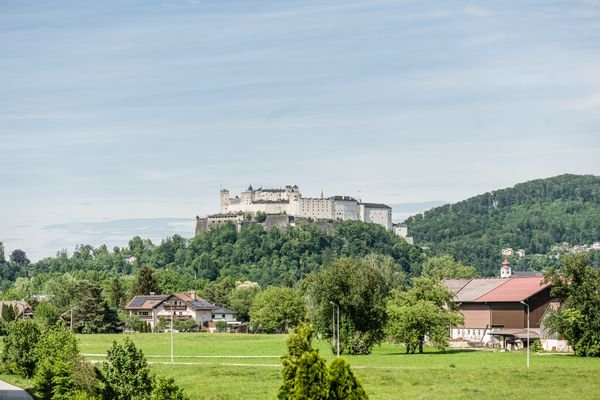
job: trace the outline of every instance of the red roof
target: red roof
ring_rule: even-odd
[[[543,283],[544,277],[520,277],[509,279],[503,284],[490,291],[477,299],[476,302],[513,302],[526,300],[550,285],[549,283],[545,284]]]

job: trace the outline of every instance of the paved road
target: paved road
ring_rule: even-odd
[[[32,400],[32,398],[27,392],[22,389],[15,386],[9,384],[3,381],[0,381],[0,400]]]

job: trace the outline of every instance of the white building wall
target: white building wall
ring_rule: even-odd
[[[373,208],[362,205],[360,207],[360,216],[362,221],[368,223],[375,223],[383,226],[390,231],[392,228],[392,223],[391,208]]]
[[[334,219],[339,220],[359,220],[359,216],[360,212],[359,209],[358,202],[354,200],[334,200]]]
[[[306,218],[321,219],[334,219],[333,208],[333,202],[331,199],[311,198],[299,198],[299,212],[297,216]]]

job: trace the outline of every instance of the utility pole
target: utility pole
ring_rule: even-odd
[[[527,307],[527,368],[530,368],[530,306],[526,303],[523,301],[519,302]]]
[[[174,361],[174,347],[173,328],[173,320],[175,311],[171,310],[171,322],[170,337],[170,341],[171,359],[171,363],[175,362]]]
[[[332,327],[334,339],[336,342],[336,354],[339,359],[340,353],[340,322],[339,309],[339,305],[331,301],[329,303],[336,307],[334,308],[333,309],[333,316]],[[337,312],[337,321],[336,320],[336,310]],[[335,324],[337,323],[337,330]]]

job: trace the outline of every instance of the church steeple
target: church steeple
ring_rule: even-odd
[[[504,259],[500,271],[500,277],[503,278],[507,278],[511,277],[512,273],[510,265],[510,262],[506,259]]]

